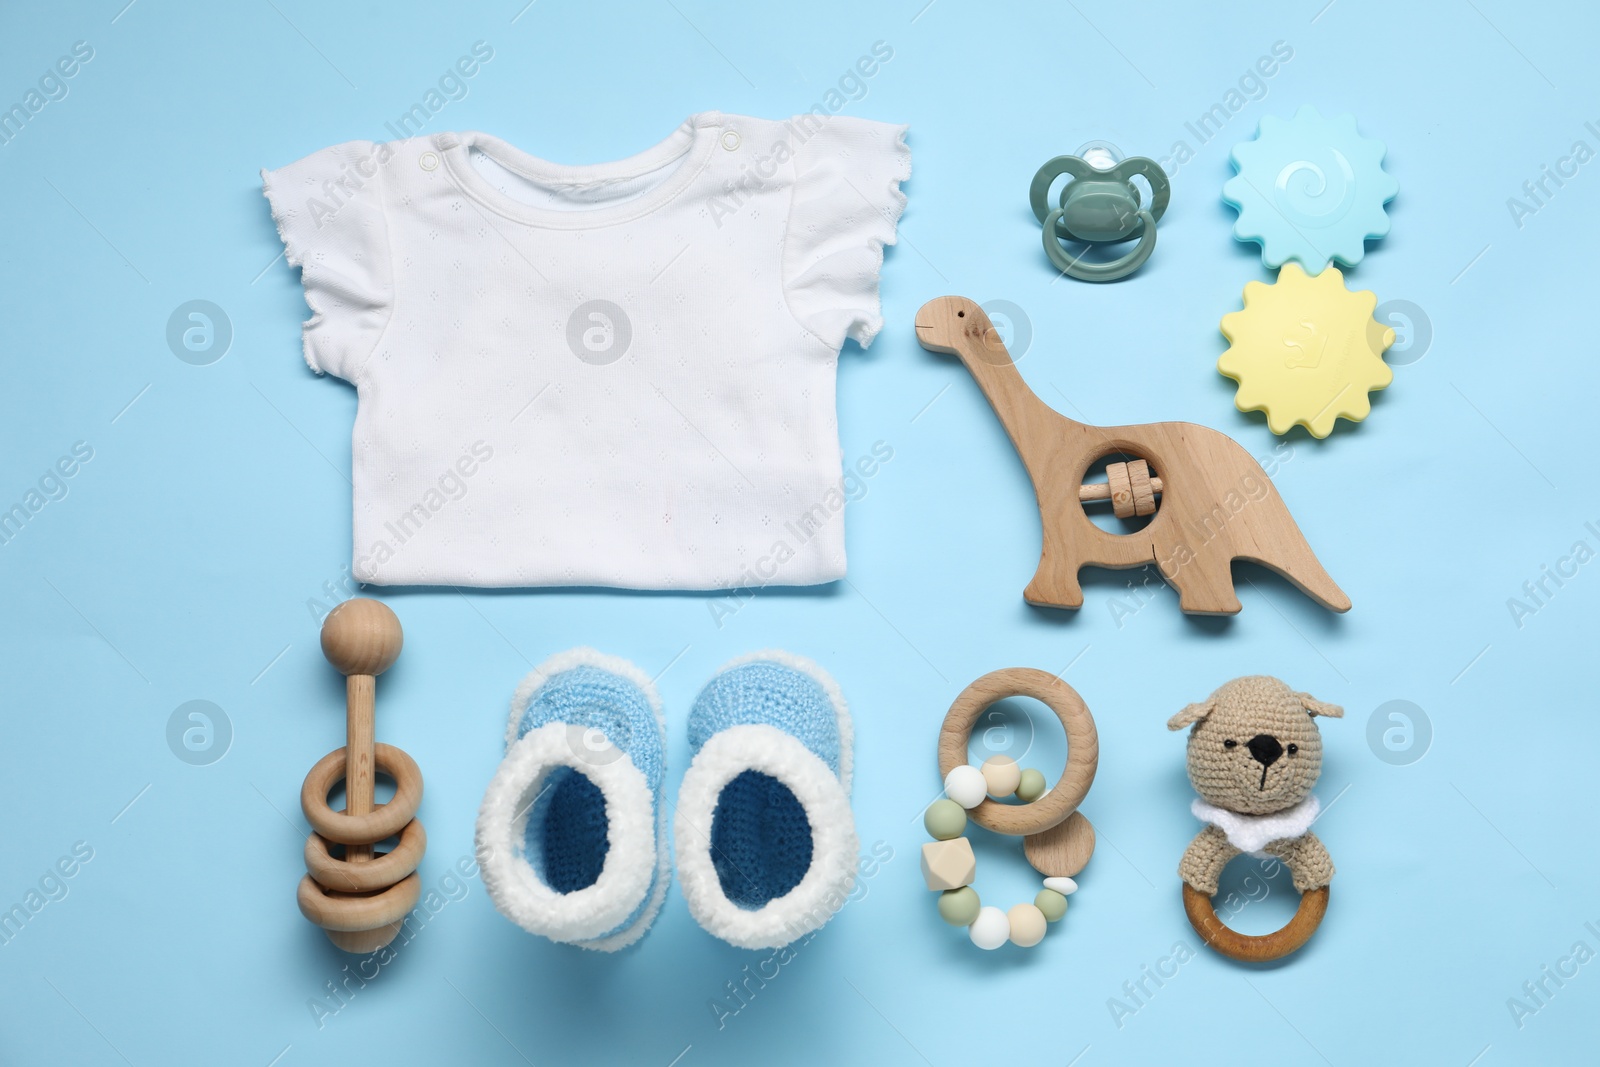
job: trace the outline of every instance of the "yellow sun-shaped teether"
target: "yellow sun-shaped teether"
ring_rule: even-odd
[[[1381,355],[1395,340],[1395,331],[1372,318],[1377,301],[1374,292],[1347,290],[1341,271],[1331,265],[1312,278],[1293,262],[1285,263],[1275,284],[1251,282],[1243,289],[1244,309],[1224,316],[1220,331],[1232,344],[1218,360],[1218,371],[1239,383],[1235,403],[1240,411],[1264,411],[1272,433],[1283,435],[1298,423],[1319,439],[1328,436],[1339,417],[1361,422],[1370,412],[1369,392],[1388,387],[1394,374]]]

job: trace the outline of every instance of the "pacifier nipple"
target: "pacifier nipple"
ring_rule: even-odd
[[[1125,158],[1119,148],[1110,142],[1103,140],[1093,140],[1082,145],[1075,154],[1097,170],[1109,170]]]

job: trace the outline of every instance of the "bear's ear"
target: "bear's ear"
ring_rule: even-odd
[[[1318,700],[1303,692],[1296,692],[1296,696],[1310,715],[1337,718],[1343,717],[1344,712],[1342,707]]]
[[[1215,701],[1212,697],[1205,701],[1191,704],[1187,706],[1168,720],[1167,729],[1174,731],[1201,722],[1215,710]]]

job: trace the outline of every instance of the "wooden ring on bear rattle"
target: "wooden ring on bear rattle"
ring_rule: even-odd
[[[1265,935],[1246,935],[1230,929],[1217,917],[1209,897],[1183,882],[1183,898],[1186,915],[1194,929],[1209,946],[1226,957],[1243,962],[1268,962],[1290,955],[1305,945],[1320,925],[1328,906],[1329,888],[1324,886],[1303,893],[1295,914],[1283,928]]]
[[[332,786],[346,775],[347,749],[342,747],[327,754],[309,772],[303,784],[301,798],[303,813],[315,832],[330,841],[350,845],[363,845],[381,841],[400,832],[416,816],[423,790],[420,769],[408,754],[393,746],[378,742],[374,747],[374,765],[396,780],[396,792],[389,801],[360,816],[333,811],[328,804],[327,795]]]
[[[988,673],[972,682],[958,695],[943,721],[938,744],[938,759],[941,778],[947,777],[954,768],[967,763],[968,737],[982,712],[997,701],[1014,696],[1032,697],[1047,705],[1061,722],[1068,739],[1068,760],[1055,785],[1038,800],[1022,805],[1006,804],[987,798],[966,813],[974,822],[994,832],[1018,836],[1039,834],[1056,827],[1075,812],[1092,785],[1098,765],[1098,735],[1092,715],[1079,694],[1060,678],[1034,668],[1009,668]]]

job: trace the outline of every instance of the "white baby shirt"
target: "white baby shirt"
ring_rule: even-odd
[[[352,142],[320,151],[261,178],[290,263],[299,266],[312,317],[303,326],[304,355],[312,369],[350,380],[359,396],[352,442],[354,578],[368,583],[703,589],[818,584],[845,574],[842,473],[835,404],[836,358],[847,337],[866,346],[882,325],[877,291],[884,244],[894,244],[910,162],[903,126],[812,113],[781,122],[712,113],[694,115],[662,143],[628,159],[594,166],[556,166],[482,133],[447,133],[390,143]]]

